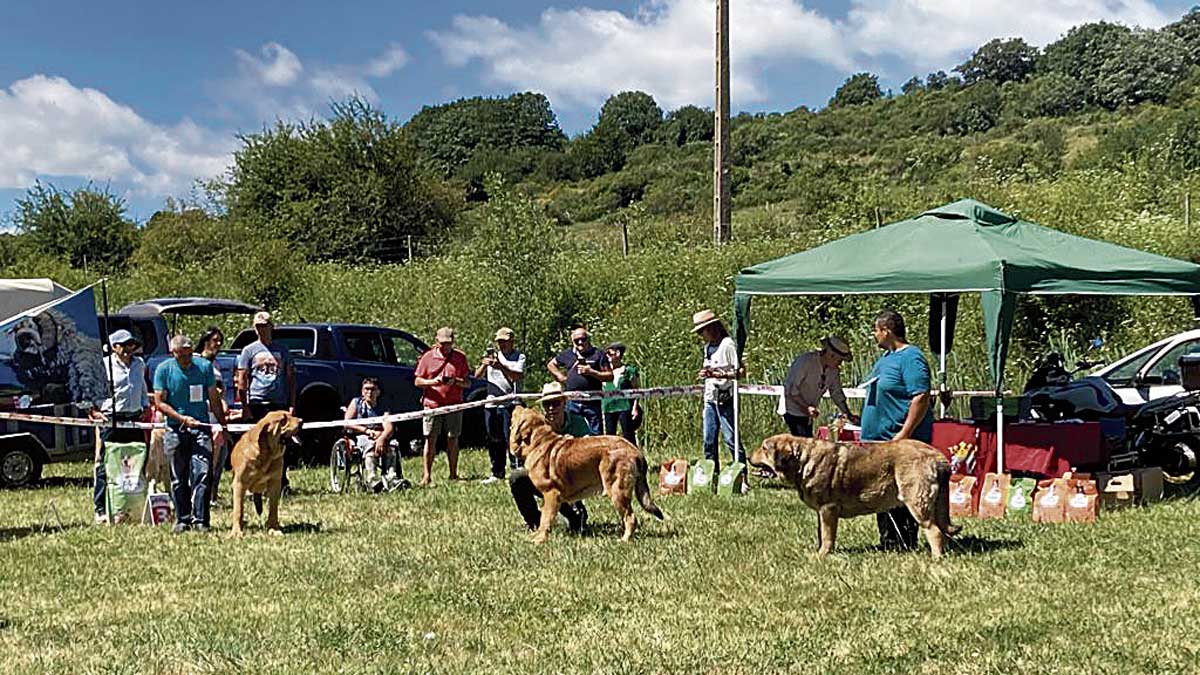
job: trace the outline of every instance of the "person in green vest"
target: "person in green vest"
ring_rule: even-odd
[[[544,415],[555,432],[580,438],[591,435],[590,426],[584,417],[566,410],[566,396],[560,383],[552,382],[542,386],[542,396],[538,401],[542,406]],[[530,531],[539,528],[541,518],[540,509],[536,501],[541,495],[534,486],[526,468],[522,467],[510,472],[509,479],[510,490],[517,508]],[[572,503],[563,503],[558,512],[567,519],[569,532],[581,532],[587,521],[587,511],[582,501]]]
[[[642,422],[642,412],[641,407],[636,400],[625,398],[604,398],[602,402],[605,435],[617,435],[619,426],[620,436],[637,446],[636,433]],[[639,370],[635,364],[625,362],[626,345],[615,341],[605,349],[612,367],[613,381],[604,382],[603,387],[604,392],[620,390],[636,389],[639,385]]]

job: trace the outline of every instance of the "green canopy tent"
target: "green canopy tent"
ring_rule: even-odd
[[[743,269],[736,279],[735,299],[736,339],[741,351],[748,339],[751,298],[756,295],[932,294],[931,314],[940,318],[940,335],[930,337],[942,359],[942,386],[946,385],[944,358],[947,350],[948,301],[963,292],[981,293],[990,371],[998,401],[998,463],[1003,468],[1003,428],[999,405],[1017,294],[1160,295],[1200,295],[1200,265],[1069,234],[1010,216],[975,200],[963,199],[911,218],[851,236],[812,249]]]

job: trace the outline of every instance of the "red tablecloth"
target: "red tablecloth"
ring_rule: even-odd
[[[1099,422],[1079,422],[1055,424],[1019,423],[1007,424],[1004,429],[1005,451],[1005,471],[1010,473],[1016,471],[1025,472],[1049,478],[1059,476],[1075,467],[1096,467],[1107,462],[1107,450]],[[996,472],[996,431],[994,426],[979,426],[946,420],[935,422],[933,429],[933,445],[949,457],[949,448],[965,441],[977,446],[974,475],[982,478],[987,472]]]

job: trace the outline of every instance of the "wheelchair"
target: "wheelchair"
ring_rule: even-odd
[[[331,450],[329,464],[329,485],[332,493],[352,492],[368,492],[370,487],[366,484],[365,467],[365,459],[363,449],[357,444],[355,435],[344,435],[335,442]],[[399,445],[394,438],[390,442],[390,459],[398,467],[400,459],[399,454]],[[401,477],[393,487],[406,487],[408,482]],[[381,461],[380,472],[385,471],[384,465]]]

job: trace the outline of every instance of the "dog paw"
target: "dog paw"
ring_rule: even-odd
[[[277,525],[275,526],[268,526],[267,531],[268,535],[275,536],[282,536],[283,534],[282,529]]]
[[[230,532],[229,537],[233,539],[240,539],[244,537],[244,532],[240,529],[235,529]]]
[[[535,544],[544,544],[548,539],[548,535],[537,533],[531,537],[531,542]]]

